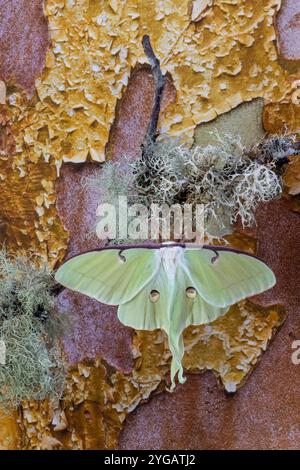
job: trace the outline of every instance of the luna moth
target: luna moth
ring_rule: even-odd
[[[273,273],[264,262],[252,255],[220,246],[200,246],[171,243],[173,244],[109,247],[84,253],[68,260],[56,272],[55,279],[65,287],[79,292],[108,305],[118,305],[118,318],[123,324],[137,329],[148,330],[161,329],[165,331],[168,337],[169,348],[172,354],[171,369],[171,391],[174,387],[176,374],[180,383],[184,383],[182,360],[184,354],[183,331],[187,326],[205,324],[213,321],[226,313],[231,305],[245,298],[262,292],[272,287],[276,281]]]

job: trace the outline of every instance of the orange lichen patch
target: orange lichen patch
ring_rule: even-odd
[[[286,169],[284,176],[284,182],[287,188],[288,188],[288,192],[289,194],[294,196],[300,193],[300,155],[296,155],[292,157],[290,157],[290,161]]]
[[[106,433],[107,424],[105,420],[106,408],[110,407],[111,386],[107,383],[105,367],[99,361],[94,364],[80,364],[74,369],[70,369],[66,389],[66,399],[59,402],[29,402],[23,403],[23,424],[25,431],[25,448],[36,449],[46,449],[48,445],[63,449],[102,449],[110,447],[105,440],[111,438],[109,433]]]
[[[230,246],[232,246],[236,249],[247,252],[253,254],[257,253],[256,252],[257,246],[257,240],[252,236],[243,231],[242,227],[239,227],[236,231],[229,235],[225,237]]]
[[[159,332],[142,332],[148,335],[148,341],[141,340],[138,333],[134,341],[133,348],[135,352],[136,362],[134,370],[131,374],[124,375],[103,361],[97,360],[78,364],[75,368],[69,369],[64,399],[59,402],[24,402],[22,406],[22,426],[24,430],[24,441],[23,448],[34,449],[58,448],[63,449],[112,449],[116,447],[119,433],[123,426],[126,416],[141,403],[149,399],[150,395],[157,389],[168,369],[167,365],[162,359],[164,348],[164,336]]]
[[[55,261],[61,257],[65,248],[66,236],[57,217],[55,206],[55,197],[54,182],[56,178],[55,168],[43,160],[37,164],[28,162],[21,174],[15,166],[15,161],[14,157],[0,158],[0,176],[1,182],[0,205],[0,217],[2,229],[1,239],[5,240],[8,248],[14,251],[21,251],[28,256],[32,254],[39,257],[45,261]]]
[[[36,83],[39,100],[33,108],[21,102],[17,92],[10,96],[11,112],[17,144],[17,155],[20,162],[53,158],[59,168],[61,161],[83,162],[88,158],[97,161],[103,161],[111,125],[114,121],[116,102],[126,88],[131,69],[139,62],[147,62],[141,44],[142,34],[149,33],[155,49],[162,62],[163,71],[171,73],[177,93],[174,105],[169,108],[161,122],[162,129],[174,135],[182,135],[191,142],[195,126],[201,122],[208,121],[241,103],[257,97],[264,97],[267,101],[281,100],[290,88],[286,72],[282,70],[276,60],[275,35],[272,18],[280,5],[280,0],[253,1],[239,0],[232,5],[222,0],[214,2],[210,15],[199,22],[193,22],[190,17],[190,0],[167,2],[156,1],[148,2],[91,2],[87,0],[63,2],[56,0],[48,0],[45,5],[45,12],[48,18],[52,45],[47,55],[45,72]]]
[[[213,0],[193,0],[191,3],[191,20],[195,22],[199,21],[203,18],[209,13],[209,9],[212,5],[213,4]]]
[[[20,448],[21,444],[21,430],[18,424],[18,411],[13,411],[8,414],[7,410],[3,412],[0,411],[0,450],[14,450]]]
[[[15,141],[12,132],[11,126],[11,122],[8,116],[7,110],[5,105],[0,105],[0,157],[4,155],[12,155],[15,151]]]
[[[286,103],[270,103],[265,106],[263,114],[263,120],[264,126],[267,131],[271,133],[282,133],[287,129],[291,132],[295,132],[299,131],[300,113],[300,106],[293,104],[291,101]]]
[[[283,99],[266,104],[263,113],[263,123],[266,131],[272,133],[297,132],[299,131],[300,111],[299,101],[300,97],[300,75],[299,72],[289,76],[288,81],[290,84],[289,91]]]
[[[267,309],[247,302],[241,302],[239,305],[233,306],[225,316],[208,325],[197,327],[189,327],[185,334],[185,350],[184,365],[186,369],[195,372],[207,369],[215,372],[228,392],[234,392],[243,382],[248,374],[253,368],[266,348],[275,331],[283,322],[285,315],[282,308],[271,307]]]

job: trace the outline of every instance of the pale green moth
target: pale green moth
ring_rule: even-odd
[[[184,383],[182,361],[184,352],[183,331],[187,326],[209,323],[227,312],[230,306],[242,299],[262,292],[272,287],[276,281],[273,272],[260,260],[252,255],[222,247],[189,245],[172,243],[168,245],[155,245],[111,247],[85,253],[70,259],[60,267],[56,273],[55,279],[65,287],[87,295],[105,304],[118,305],[118,318],[123,324],[138,329],[146,330],[163,329],[168,336],[169,346],[172,355],[171,372],[172,390],[175,385],[175,377],[178,372],[178,381]]]

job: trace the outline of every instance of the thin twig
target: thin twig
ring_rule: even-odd
[[[166,82],[166,77],[162,73],[160,66],[160,61],[156,56],[151,45],[149,36],[145,35],[142,40],[142,44],[146,55],[149,61],[155,82],[155,93],[153,105],[151,115],[150,121],[144,141],[143,145],[144,147],[150,145],[154,143],[157,137],[157,128],[161,106],[161,101],[163,92]]]

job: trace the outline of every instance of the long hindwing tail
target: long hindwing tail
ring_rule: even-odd
[[[182,333],[185,328],[190,325],[198,325],[210,322],[227,312],[228,308],[220,308],[210,305],[203,299],[197,290],[194,296],[192,280],[179,265],[173,279],[167,276],[165,271],[162,268],[157,275],[130,301],[119,306],[118,312],[118,316],[121,322],[136,329],[143,329],[152,330],[160,328],[164,330],[168,336],[169,347],[172,354],[171,371],[171,391],[175,385],[175,379],[177,372],[179,382],[184,383],[182,361],[184,353],[184,346]]]
[[[210,323],[227,312],[229,308],[220,308],[209,304],[202,298],[201,294],[194,285],[191,278],[180,266],[176,273],[176,286],[171,313],[171,319],[169,333],[169,346],[173,356],[171,367],[171,372],[172,390],[174,387],[176,373],[178,373],[178,379],[181,384],[184,380],[183,375],[182,360],[184,355],[183,330],[190,325],[198,325]]]

